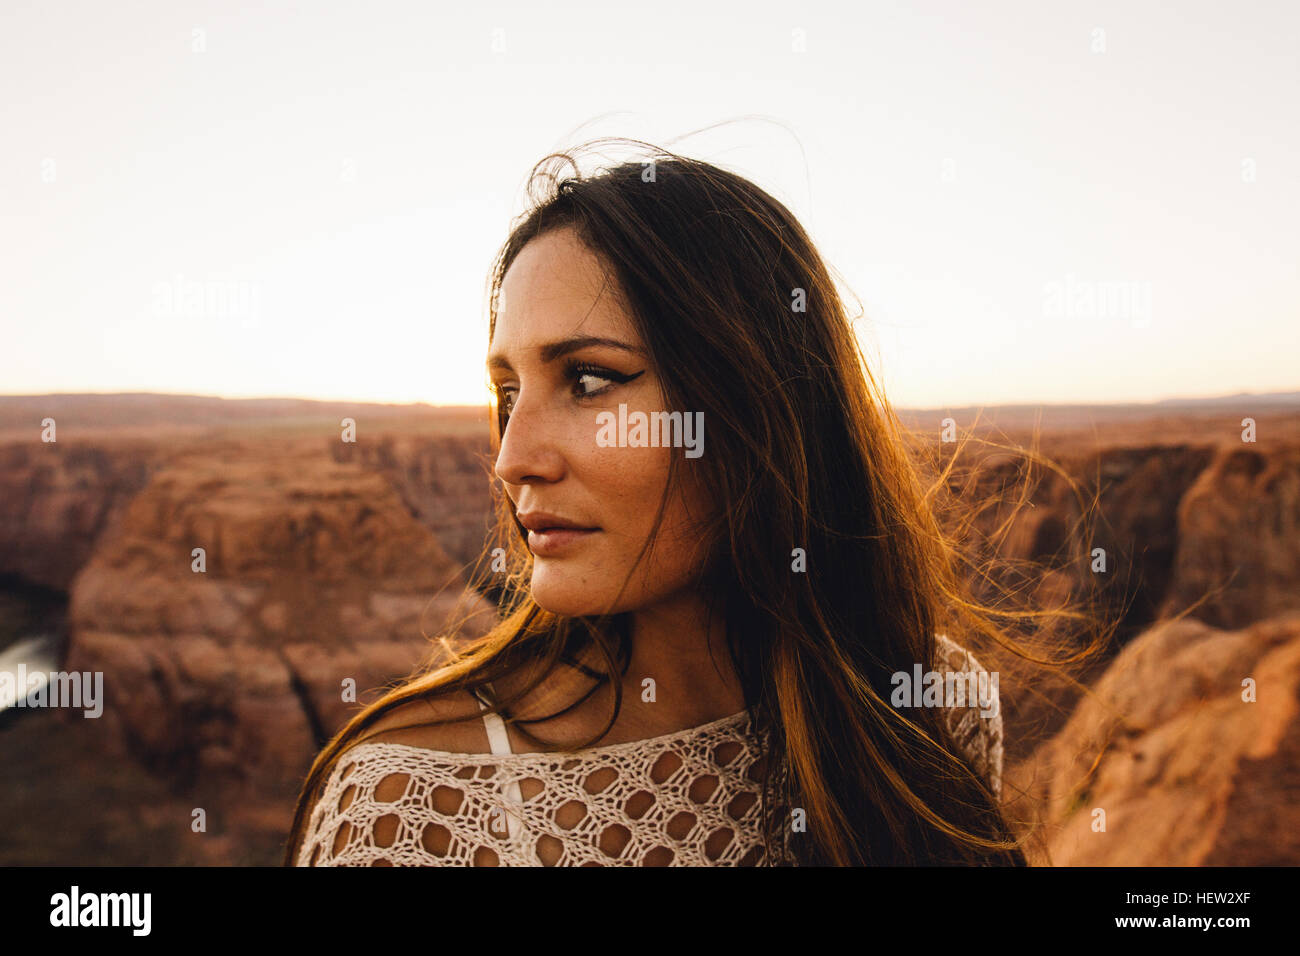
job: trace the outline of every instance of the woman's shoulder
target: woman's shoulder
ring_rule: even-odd
[[[477,701],[468,691],[428,698],[416,698],[393,706],[339,750],[308,814],[304,839],[298,854],[298,865],[314,866],[359,865],[386,856],[380,848],[392,846],[399,821],[423,820],[428,813],[437,812],[440,826],[467,825],[471,808],[459,811],[467,796],[481,790],[479,768],[468,765],[491,758],[484,722],[476,718],[480,711]]]
[[[414,774],[428,781],[441,782],[454,779],[463,768],[491,752],[477,699],[467,692],[407,700],[386,710],[374,723],[352,735],[334,755],[317,804],[312,807],[328,806],[327,817],[345,810],[356,793],[382,802],[394,799],[393,781]],[[350,794],[346,802],[338,802],[342,794]]]
[[[480,718],[481,708],[477,699],[466,690],[433,697],[421,697],[408,700],[389,709],[367,728],[359,733],[356,745],[367,743],[382,743],[397,744],[437,752],[471,755],[489,752],[490,748],[484,722]]]

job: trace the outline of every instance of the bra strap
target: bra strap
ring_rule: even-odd
[[[495,755],[507,755],[512,753],[505,724],[498,713],[484,713],[482,717],[488,737],[491,753]],[[487,711],[487,704],[481,698],[479,702],[481,710]]]
[[[508,755],[512,753],[505,723],[498,713],[483,713],[482,717],[487,734],[492,755]],[[504,793],[507,803],[505,809],[509,837],[512,841],[517,838],[521,821],[518,811],[514,808],[520,806],[523,802],[518,780],[511,780],[504,786]],[[486,711],[489,705],[480,694],[476,694],[481,710]],[[495,696],[489,683],[487,689]],[[506,768],[500,767],[498,772],[504,772]]]

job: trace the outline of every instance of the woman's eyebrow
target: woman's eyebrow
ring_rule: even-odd
[[[620,340],[605,337],[589,336],[578,336],[543,344],[538,347],[542,363],[549,363],[572,352],[588,347],[597,346],[615,348],[639,355],[644,355],[643,350]],[[488,355],[487,366],[490,370],[500,370],[511,371],[512,367],[506,358],[498,353]]]

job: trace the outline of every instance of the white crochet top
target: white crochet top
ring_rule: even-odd
[[[793,862],[786,847],[776,847],[770,859],[761,837],[761,743],[754,733],[747,710],[715,721],[667,735],[569,752],[511,753],[504,723],[497,714],[483,714],[492,753],[452,753],[393,743],[363,741],[340,754],[309,819],[297,864],[301,866],[526,866],[637,865],[714,866],[779,865]],[[982,718],[978,705],[944,710],[958,744],[973,767],[1000,794],[1002,759],[1002,714]],[[954,642],[939,634],[938,669],[979,673],[979,664]],[[382,837],[375,826],[385,820]]]

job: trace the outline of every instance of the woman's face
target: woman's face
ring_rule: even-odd
[[[554,517],[588,530],[561,534],[530,530],[528,544],[534,555],[531,589],[535,601],[548,612],[570,616],[637,610],[658,603],[686,587],[704,554],[694,524],[705,519],[708,503],[693,480],[685,483],[693,489],[668,501],[659,535],[616,603],[614,598],[649,536],[667,483],[670,455],[684,456],[684,448],[609,445],[610,428],[602,432],[598,413],[618,414],[621,403],[629,414],[665,410],[661,383],[610,277],[607,281],[600,260],[568,229],[559,229],[527,242],[504,277],[488,364],[493,389],[509,416],[495,468],[523,523],[544,530]],[[695,459],[685,457],[678,467],[688,480]]]

